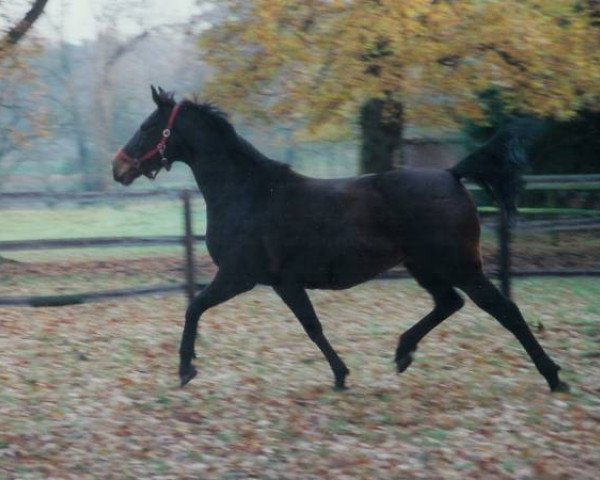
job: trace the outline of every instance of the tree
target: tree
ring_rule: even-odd
[[[6,57],[13,53],[11,48],[19,42],[40,16],[48,0],[37,0],[31,3],[31,8],[19,22],[8,27],[0,41],[0,80],[2,80],[2,87],[0,91],[1,106],[0,115],[8,119],[7,126],[0,124],[0,158],[29,135],[14,129],[22,121],[24,117],[20,111],[20,106],[14,100],[11,90],[15,82],[9,82],[6,78],[23,80],[24,66],[14,58],[6,62]],[[0,255],[0,263],[6,260]],[[30,123],[25,119],[26,124]]]
[[[30,103],[35,97],[33,93],[36,89],[34,80],[26,60],[36,53],[37,49],[31,46],[17,48],[17,44],[21,41],[41,15],[48,0],[36,0],[28,3],[28,10],[23,6],[24,14],[16,19],[2,10],[0,14],[1,23],[0,28],[0,159],[24,143],[42,132],[42,119],[39,111],[35,113],[29,109]],[[12,166],[3,164],[3,169]]]
[[[593,27],[596,0],[588,0],[589,9],[572,0],[412,0],[311,0],[307,1],[261,0],[241,1],[229,0],[227,17],[205,33],[201,41],[205,60],[216,69],[214,78],[208,89],[208,96],[248,117],[263,120],[301,122],[306,132],[323,136],[332,136],[360,116],[363,139],[363,171],[388,169],[400,142],[391,138],[400,135],[406,122],[417,125],[455,126],[467,120],[483,121],[486,113],[478,93],[494,87],[510,111],[566,119],[574,117],[581,108],[598,109],[600,100],[600,68],[599,29]],[[382,146],[382,138],[387,147],[374,156],[371,144]]]
[[[68,120],[68,131],[71,135],[77,150],[76,168],[81,174],[81,186],[83,190],[102,191],[109,187],[112,180],[106,167],[106,160],[114,155],[118,142],[114,137],[121,132],[115,125],[123,114],[118,95],[123,90],[129,91],[126,96],[131,97],[134,84],[124,88],[139,64],[149,65],[147,59],[140,58],[144,50],[160,39],[170,50],[166,55],[162,48],[155,51],[164,59],[160,66],[170,70],[175,62],[180,60],[182,47],[176,44],[185,25],[177,24],[152,25],[149,17],[142,13],[156,3],[145,0],[128,0],[127,9],[123,9],[123,2],[111,1],[102,2],[94,8],[94,18],[96,38],[93,42],[87,42],[86,47],[91,50],[83,59],[72,54],[78,50],[62,38],[59,47],[59,61],[54,70],[54,74],[61,78],[68,95],[64,95],[59,100]],[[62,0],[63,21],[57,24],[59,37],[64,30],[64,16],[74,0]],[[133,21],[137,23],[138,31],[133,35],[124,34],[124,24]],[[147,82],[157,82],[155,77]],[[156,55],[151,62],[156,61]]]
[[[25,14],[23,18],[9,28],[7,30],[0,42],[0,58],[2,58],[10,48],[12,46],[16,45],[26,34],[41,15],[46,5],[48,0],[36,0],[31,3],[30,9]]]

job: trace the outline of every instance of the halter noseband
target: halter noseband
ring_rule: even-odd
[[[162,132],[161,138],[155,147],[144,154],[140,157],[132,157],[125,152],[124,149],[120,149],[117,154],[117,157],[125,160],[147,177],[153,180],[163,167],[168,171],[171,169],[171,163],[167,158],[165,154],[167,143],[170,137],[173,125],[180,106],[180,104],[176,104],[171,111],[168,121],[165,128]],[[142,164],[156,155],[157,154],[161,155],[160,156],[161,165],[154,171],[142,171]]]

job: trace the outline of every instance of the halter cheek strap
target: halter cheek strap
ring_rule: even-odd
[[[141,173],[151,179],[155,179],[162,167],[169,171],[171,167],[171,163],[165,155],[166,147],[171,134],[172,128],[179,109],[180,105],[176,104],[171,111],[168,121],[159,141],[156,146],[144,154],[140,157],[132,157],[125,152],[124,149],[120,149],[116,156],[128,162],[136,169],[143,172]],[[155,171],[142,171],[143,163],[159,154],[160,155],[161,164]]]

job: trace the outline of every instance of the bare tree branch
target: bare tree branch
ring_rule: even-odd
[[[131,39],[126,43],[121,44],[115,51],[111,54],[106,63],[106,71],[113,67],[116,62],[124,55],[133,49],[139,43],[149,36],[150,32],[146,30]]]
[[[483,44],[479,45],[478,49],[483,52],[490,51],[495,53],[507,64],[516,68],[521,72],[526,73],[528,70],[527,65],[522,61],[513,56],[509,53],[496,45],[492,43],[493,44]]]
[[[0,41],[0,55],[9,47],[18,43],[29,30],[42,13],[46,5],[48,0],[34,0],[34,1],[30,9],[21,20],[12,27],[8,31]]]

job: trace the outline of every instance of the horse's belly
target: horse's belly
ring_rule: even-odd
[[[362,283],[370,279],[400,263],[404,257],[401,251],[391,249],[383,250],[377,250],[363,248],[339,251],[332,255],[322,255],[317,258],[304,257],[298,266],[298,273],[307,288],[322,289],[345,289]]]

